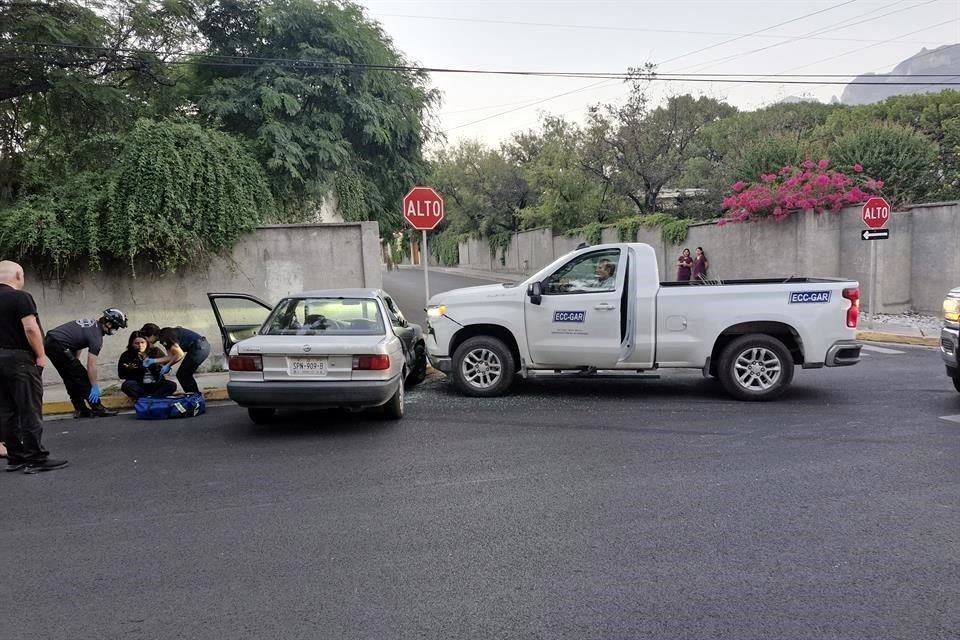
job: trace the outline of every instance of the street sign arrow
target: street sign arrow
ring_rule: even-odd
[[[888,239],[890,234],[889,229],[865,229],[861,231],[861,240],[875,240]]]

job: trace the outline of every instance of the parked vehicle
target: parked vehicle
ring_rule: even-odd
[[[428,304],[428,349],[433,366],[449,374],[460,391],[471,396],[499,396],[508,390],[517,376],[525,377],[539,371],[594,373],[601,370],[641,371],[662,368],[696,368],[719,379],[728,393],[739,400],[768,400],[780,395],[791,382],[796,365],[809,368],[849,366],[859,362],[861,345],[855,340],[859,309],[859,285],[856,281],[799,277],[695,283],[660,282],[654,249],[643,243],[623,243],[581,248],[561,258],[519,285],[493,285],[453,290],[433,296]]]
[[[246,409],[254,423],[267,423],[279,408],[342,407],[352,409],[382,407],[388,418],[399,419],[404,415],[404,387],[420,383],[426,377],[427,361],[422,328],[406,320],[389,295],[381,290],[355,289],[337,289],[302,293],[284,298],[274,307],[251,295],[239,293],[207,293],[221,332],[229,366],[228,396]]]
[[[943,304],[944,322],[941,332],[941,355],[946,365],[947,374],[951,379],[956,390],[960,393],[960,363],[958,363],[958,349],[960,349],[960,286],[949,292]]]

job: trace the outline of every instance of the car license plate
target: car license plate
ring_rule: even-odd
[[[328,362],[326,358],[288,358],[288,373],[292,376],[299,376],[322,377],[327,375],[328,366]]]

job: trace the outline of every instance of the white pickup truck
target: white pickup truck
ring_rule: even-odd
[[[850,366],[859,363],[861,346],[855,341],[859,310],[859,285],[856,281],[795,277],[774,279],[692,282],[660,282],[654,249],[640,242],[583,247],[561,258],[520,284],[491,285],[453,290],[432,296],[428,304],[428,353],[434,367],[448,374],[463,393],[474,396],[497,396],[505,393],[517,377],[526,377],[535,371],[586,374],[612,370],[641,372],[661,368],[695,368],[718,379],[730,395],[740,400],[768,400],[780,395],[791,382],[796,364],[806,368]]]

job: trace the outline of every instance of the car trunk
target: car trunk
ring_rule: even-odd
[[[241,355],[262,355],[263,379],[267,381],[311,380],[316,381],[348,381],[353,379],[354,356],[371,355],[380,352],[380,344],[385,340],[384,336],[341,336],[324,337],[310,336],[258,336],[241,343]]]

